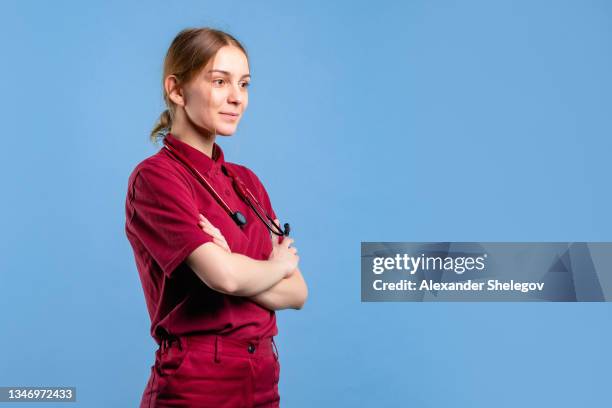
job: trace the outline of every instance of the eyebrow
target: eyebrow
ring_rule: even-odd
[[[217,72],[222,73],[228,76],[231,76],[230,72],[222,70],[217,69],[213,69],[208,71],[209,73],[213,72]],[[240,77],[241,79],[247,77],[251,78],[250,77],[252,76],[249,74],[245,74]]]

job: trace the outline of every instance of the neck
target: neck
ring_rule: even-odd
[[[205,132],[203,132],[188,124],[187,121],[178,121],[173,123],[170,132],[177,139],[193,147],[206,155],[212,159],[212,152],[216,137],[216,135],[201,129]]]

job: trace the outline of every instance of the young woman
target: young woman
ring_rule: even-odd
[[[148,383],[142,397],[140,407],[279,407],[278,383],[280,368],[274,337],[277,333],[275,310],[303,307],[307,297],[307,288],[298,266],[299,257],[292,238],[287,237],[288,225],[281,229],[265,188],[257,176],[247,167],[225,161],[222,149],[216,142],[216,135],[229,136],[233,134],[248,105],[249,65],[246,50],[235,38],[224,32],[208,28],[182,30],[172,42],[164,61],[163,90],[167,109],[152,132],[152,139],[163,138],[164,147],[138,164],[129,178],[126,202],[126,233],[133,250],[151,321],[151,335],[159,345]]]

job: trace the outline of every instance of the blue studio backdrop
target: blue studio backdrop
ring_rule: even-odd
[[[60,406],[105,407],[138,406],[157,348],[149,333],[150,322],[132,252],[124,232],[124,204],[128,175],[138,162],[159,150],[147,137],[162,108],[161,74],[163,57],[173,37],[186,26],[211,26],[230,32],[244,43],[250,55],[252,81],[248,111],[233,137],[217,137],[227,160],[252,167],[266,186],[281,222],[290,222],[310,295],[303,310],[278,311],[281,407],[541,407],[610,406],[609,376],[612,365],[612,306],[608,303],[362,303],[360,299],[360,242],[365,241],[431,242],[446,241],[611,241],[612,59],[612,4],[605,1],[330,1],[288,2],[211,1],[151,2],[6,1],[1,4],[2,92],[0,107],[3,122],[0,284],[0,386],[76,386],[77,402]]]

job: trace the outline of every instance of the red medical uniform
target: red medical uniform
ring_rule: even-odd
[[[273,245],[268,229],[234,190],[231,179],[222,172],[221,166],[225,165],[239,177],[257,198],[271,218],[276,218],[267,193],[259,179],[252,171],[244,166],[225,161],[222,149],[214,143],[212,158],[168,133],[167,142],[187,159],[207,180],[233,211],[239,210],[247,219],[247,224],[240,228],[185,166],[176,160],[166,148],[139,163],[129,177],[126,204],[126,233],[133,250],[151,321],[151,335],[159,346],[149,380],[141,401],[141,407],[277,407],[279,403],[278,382],[280,366],[273,338],[277,333],[275,313],[244,297],[232,296],[211,290],[183,261],[199,246],[214,239],[198,226],[198,213],[202,214],[221,231],[233,253],[239,253],[258,260],[268,260]]]

